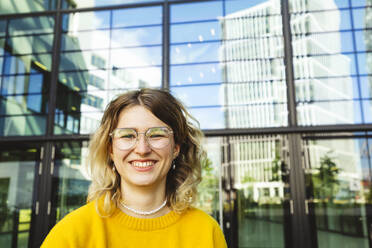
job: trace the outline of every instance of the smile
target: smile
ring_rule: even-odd
[[[145,162],[138,161],[134,161],[130,164],[132,164],[132,166],[139,168],[147,168],[152,166],[156,163],[153,161],[143,161]]]

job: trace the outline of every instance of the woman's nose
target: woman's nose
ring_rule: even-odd
[[[145,154],[151,152],[151,148],[147,140],[145,135],[138,134],[137,143],[136,142],[135,152],[139,153],[140,154]]]

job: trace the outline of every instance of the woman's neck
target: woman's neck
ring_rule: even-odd
[[[165,192],[165,186],[155,187],[141,187],[130,185],[122,185],[122,199],[121,210],[127,214],[134,217],[145,218],[152,218],[159,217],[168,213],[170,210],[166,205],[155,212],[151,214],[143,215],[145,214],[139,214],[140,211],[145,212],[153,211],[162,206],[162,205],[166,199]]]

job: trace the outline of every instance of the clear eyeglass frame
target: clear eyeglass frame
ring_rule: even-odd
[[[138,132],[133,128],[116,128],[109,134],[112,139],[114,145],[120,150],[129,150],[136,146],[138,142],[140,134],[143,134],[147,143],[151,148],[156,149],[161,149],[169,145],[171,136],[174,132],[167,127],[152,127],[143,132]]]

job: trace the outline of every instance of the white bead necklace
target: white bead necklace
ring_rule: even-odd
[[[120,202],[121,206],[122,206],[127,209],[137,214],[142,215],[150,215],[155,213],[162,209],[166,204],[167,203],[167,199],[165,199],[165,200],[158,208],[148,211],[143,211],[134,209],[126,205],[122,202]]]

